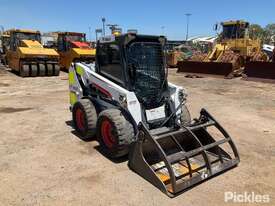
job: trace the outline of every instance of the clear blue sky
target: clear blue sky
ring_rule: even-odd
[[[275,22],[275,1],[271,0],[230,0],[225,1],[221,0],[188,0],[127,0],[79,0],[75,1],[57,0],[46,0],[42,1],[34,0],[0,0],[0,25],[3,25],[6,29],[11,28],[25,28],[38,29],[45,32],[50,31],[62,30],[79,31],[88,33],[90,25],[93,32],[95,28],[101,27],[101,17],[105,17],[108,23],[115,23],[120,25],[124,30],[131,29],[138,29],[139,33],[150,34],[162,34],[161,26],[164,26],[164,34],[171,39],[184,39],[186,34],[186,20],[185,13],[192,13],[190,21],[190,36],[203,35],[209,35],[214,33],[213,26],[216,22],[233,19],[244,19],[264,26],[269,23]],[[95,38],[94,31],[91,38]]]

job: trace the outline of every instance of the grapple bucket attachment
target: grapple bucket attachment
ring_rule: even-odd
[[[253,78],[270,79],[275,80],[275,62],[247,62],[245,65],[244,73],[247,78]]]
[[[181,61],[179,62],[178,63],[178,68],[177,72],[197,73],[208,74],[221,75],[226,77],[230,77],[230,75],[234,72],[232,63],[213,62],[209,62],[189,61]]]
[[[129,157],[129,167],[137,173],[169,196],[172,197],[201,182],[227,170],[237,165],[240,160],[237,150],[231,138],[228,134],[214,118],[203,108],[199,119],[195,119],[193,123],[187,127],[181,127],[180,129],[170,130],[167,128],[162,128],[155,130],[148,130],[142,122],[138,126],[138,132],[137,139],[132,145]],[[216,130],[209,131],[211,128]]]

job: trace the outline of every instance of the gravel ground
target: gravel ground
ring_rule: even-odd
[[[246,191],[258,194],[268,194],[271,200],[270,205],[275,205],[275,84],[245,81],[239,79],[227,80],[220,78],[209,77],[193,79],[185,78],[183,74],[177,74],[172,68],[169,73],[169,80],[186,88],[189,94],[188,105],[192,115],[196,117],[202,107],[207,108],[228,131],[232,136],[240,152],[241,162],[239,166],[192,189],[172,199],[168,197],[129,169],[126,161],[116,163],[111,161],[99,152],[97,141],[84,142],[75,135],[71,126],[71,115],[69,111],[69,103],[67,74],[62,72],[59,77],[21,78],[0,68],[0,115],[1,119],[0,134],[0,205],[139,205],[157,206],[168,205],[222,205],[239,205],[224,202],[224,192],[230,191],[242,194]]]

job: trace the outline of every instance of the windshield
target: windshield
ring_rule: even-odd
[[[153,108],[160,104],[162,100],[163,96],[163,90],[166,83],[166,77],[164,61],[162,50],[162,45],[159,43],[136,42],[129,45],[127,52],[126,52],[131,80],[133,88],[139,100],[145,107],[149,107]]]
[[[38,33],[17,33],[15,34],[16,38],[16,39],[21,40],[35,40],[40,42],[41,38],[40,40],[40,34]]]
[[[224,26],[223,29],[223,38],[226,39],[227,39],[244,38],[246,29],[245,27],[241,27],[240,25],[227,25],[229,26]]]

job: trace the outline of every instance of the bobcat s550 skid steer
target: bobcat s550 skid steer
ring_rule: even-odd
[[[201,110],[199,118],[191,120],[189,112],[185,104],[187,95],[183,88],[168,82],[164,52],[165,38],[160,36],[135,35],[129,33],[117,36],[107,37],[97,43],[96,60],[95,64],[73,63],[69,71],[70,99],[73,122],[76,130],[83,139],[97,137],[103,151],[111,158],[115,158],[129,154],[129,167],[168,195],[172,197],[189,188],[211,177],[227,170],[239,164],[239,156],[236,148],[231,138],[223,128],[205,109]]]

